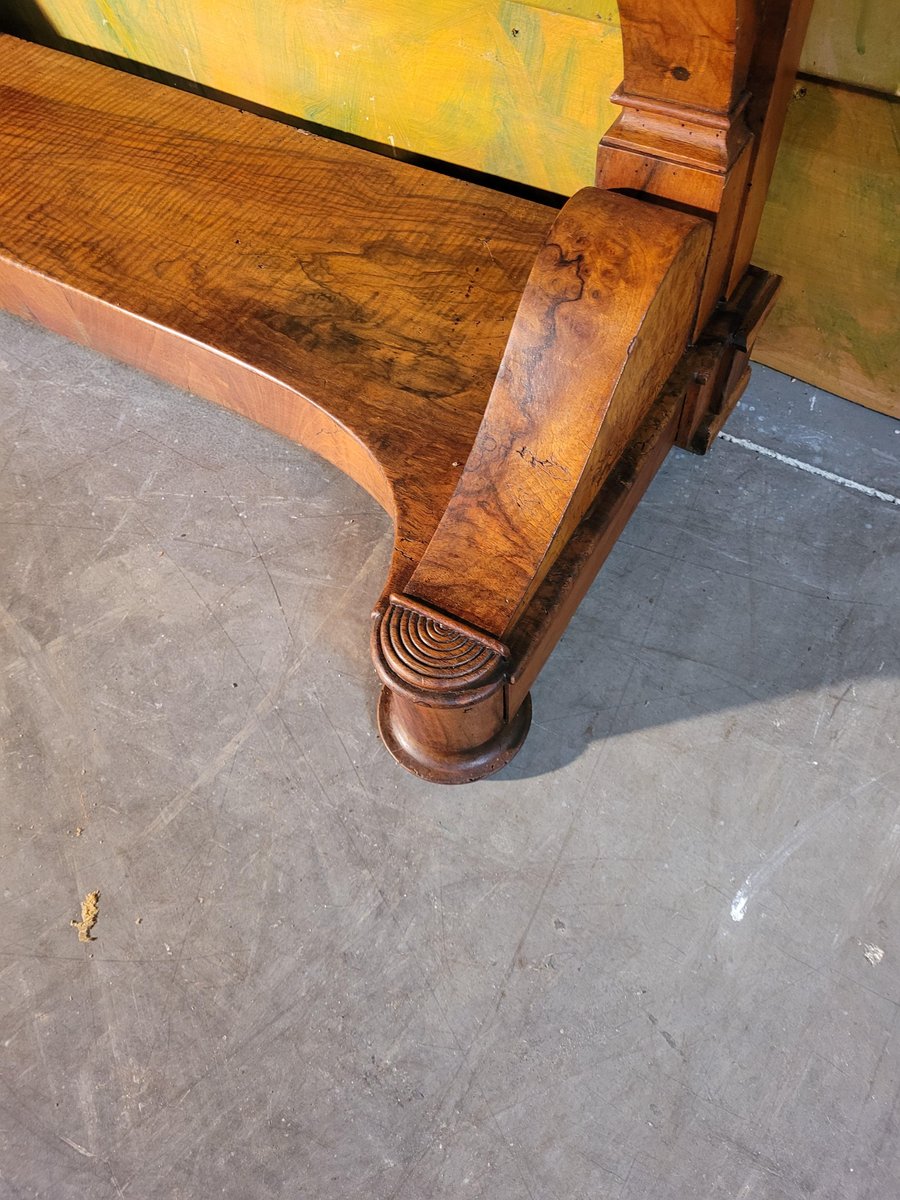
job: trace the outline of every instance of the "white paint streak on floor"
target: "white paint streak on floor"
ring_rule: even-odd
[[[887,503],[900,505],[900,496],[888,493],[781,453],[748,440],[734,436],[723,431],[718,434],[719,439],[755,452],[786,465],[796,468],[806,473],[820,477],[852,490]]]

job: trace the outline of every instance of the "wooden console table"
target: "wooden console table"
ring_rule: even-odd
[[[654,473],[673,444],[704,453],[745,387],[753,338],[774,298],[777,280],[749,263],[810,5],[806,0],[620,0],[626,79],[614,97],[623,112],[600,142],[596,179],[559,210],[318,137],[10,37],[0,38],[0,305],[239,412],[322,454],[363,485],[395,519],[395,553],[373,617],[372,656],[382,683],[378,725],[388,749],[405,767],[430,780],[464,783],[497,770],[512,758],[529,730],[531,685]]]

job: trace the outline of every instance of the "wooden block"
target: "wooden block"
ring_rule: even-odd
[[[500,638],[508,635],[647,414],[687,346],[707,260],[711,223],[675,210],[594,188],[580,192],[563,207],[532,270],[470,460],[433,538],[409,582],[409,593]]]

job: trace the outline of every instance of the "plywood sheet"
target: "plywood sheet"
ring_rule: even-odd
[[[900,57],[897,52],[898,7],[896,0],[815,0],[801,63],[801,70],[816,75],[887,93],[897,94],[900,71]]]
[[[753,260],[785,276],[782,294],[757,343],[755,358],[843,396],[900,417],[900,339],[898,271],[900,256],[897,215],[898,121],[900,106],[883,97],[870,96],[835,86],[808,83],[796,88]]]

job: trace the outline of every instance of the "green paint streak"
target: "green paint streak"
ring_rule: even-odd
[[[855,43],[856,51],[858,55],[864,56],[866,52],[866,29],[870,12],[868,0],[861,0],[859,13],[855,29]]]
[[[521,58],[526,71],[532,80],[538,77],[542,67],[544,51],[544,41],[541,21],[537,14],[528,12],[527,7],[519,3],[513,3],[503,0],[499,6],[498,19],[513,48]]]

